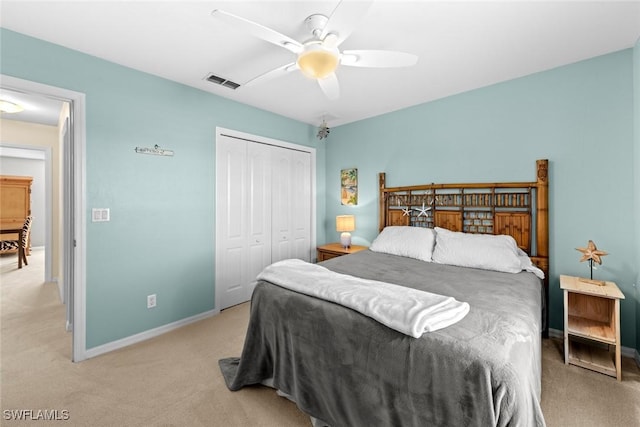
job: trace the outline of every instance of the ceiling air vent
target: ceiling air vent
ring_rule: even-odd
[[[217,76],[213,74],[209,74],[205,79],[210,82],[221,85],[234,90],[238,88],[241,85],[239,84],[224,78]]]

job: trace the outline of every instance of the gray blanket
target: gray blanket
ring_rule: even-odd
[[[259,282],[252,296],[250,321],[241,358],[221,359],[219,363],[229,389],[236,390],[249,385],[267,383],[291,396],[301,410],[336,427],[385,426],[545,426],[540,406],[542,284],[532,273],[510,274],[436,264],[368,251],[324,261],[324,266],[338,272],[390,282],[449,296],[470,303],[471,311],[460,322],[439,331],[427,333],[416,339],[388,328],[348,308],[281,288],[268,282]]]

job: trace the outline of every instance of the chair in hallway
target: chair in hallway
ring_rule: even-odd
[[[0,240],[0,251],[18,250],[18,267],[21,268],[23,261],[25,265],[28,265],[28,261],[26,256],[28,244],[29,244],[30,231],[33,218],[32,216],[28,216],[25,220],[22,230],[21,234],[18,240]]]

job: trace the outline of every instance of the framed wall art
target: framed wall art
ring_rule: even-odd
[[[341,170],[341,205],[357,205],[358,199],[357,174],[357,168],[352,168],[350,169],[345,169]]]

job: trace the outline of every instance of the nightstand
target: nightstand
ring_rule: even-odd
[[[327,260],[333,258],[354,253],[364,250],[368,249],[368,246],[352,245],[346,249],[339,243],[331,243],[317,247],[317,261],[319,262]]]
[[[564,342],[565,364],[572,364],[615,377],[621,382],[620,308],[620,300],[626,298],[614,282],[607,281],[604,286],[581,281],[579,277],[560,275],[560,285],[564,292]],[[614,349],[613,355],[610,348]]]

